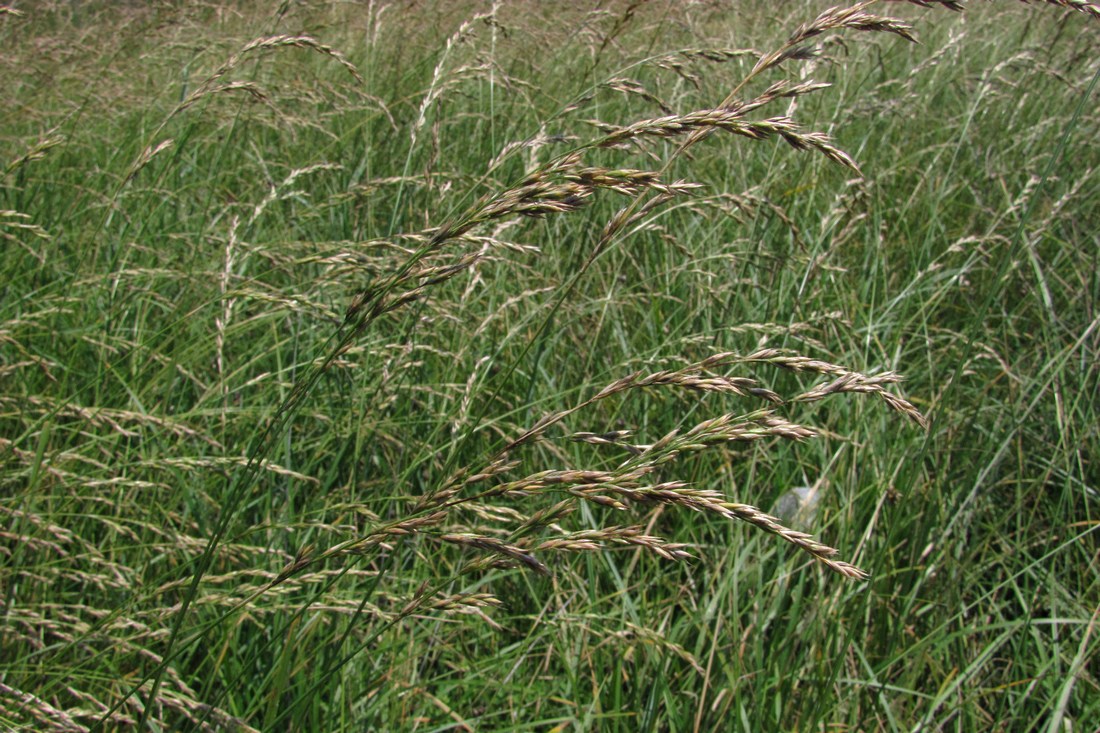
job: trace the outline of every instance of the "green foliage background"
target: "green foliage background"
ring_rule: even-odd
[[[912,21],[920,46],[886,33],[831,32],[814,39],[815,60],[789,60],[753,84],[752,93],[781,78],[827,81],[832,87],[767,109],[827,133],[859,162],[864,177],[782,143],[715,134],[672,162],[664,178],[705,184],[700,193],[659,207],[592,260],[602,230],[628,200],[604,190],[577,213],[508,221],[476,264],[373,322],[322,372],[353,299],[411,261],[418,232],[452,221],[481,197],[508,189],[534,164],[599,137],[598,127],[715,107],[753,67],[754,54],[702,55],[698,51],[770,50],[827,7],[820,3],[512,3],[15,3],[0,20],[0,406],[0,725],[15,730],[1071,730],[1100,721],[1097,410],[1100,309],[1100,127],[1094,86],[1100,67],[1099,21],[1052,7],[982,2],[960,14],[890,2],[868,9]],[[577,405],[617,378],[763,347],[788,349],[864,372],[901,371],[906,394],[931,420],[925,432],[859,394],[782,408],[786,418],[821,430],[813,441],[730,444],[680,459],[666,476],[766,509],[789,487],[819,483],[824,499],[812,531],[871,577],[849,581],[758,529],[673,506],[633,506],[627,514],[585,502],[558,523],[565,532],[632,523],[687,547],[697,559],[675,563],[631,547],[545,555],[549,578],[457,547],[425,530],[356,552],[325,552],[401,519],[460,469],[475,470],[541,417]],[[622,455],[564,436],[627,429],[643,444],[746,405],[727,395],[652,389],[601,400],[514,454],[514,478],[549,469],[610,470]],[[447,522],[492,536],[564,498],[547,492],[458,507]],[[592,151],[588,165],[657,169],[676,146],[658,141],[644,148]],[[811,377],[750,366],[735,372],[789,395],[816,383]],[[442,266],[478,248],[441,252]],[[245,51],[254,39],[286,40]]]

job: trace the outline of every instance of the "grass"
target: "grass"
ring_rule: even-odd
[[[1,17],[0,336],[0,725],[15,730],[1088,730],[1100,716],[1098,687],[1097,444],[1098,295],[1097,11],[1090,3],[972,4],[963,13],[892,2],[831,11],[822,4],[612,4],[603,9],[521,2],[407,7],[335,4],[13,3]],[[816,484],[822,497],[811,536],[780,526],[764,512],[790,487]]]

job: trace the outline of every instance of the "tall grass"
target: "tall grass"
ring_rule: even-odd
[[[1097,671],[1097,251],[1096,6],[933,3],[735,5],[618,3],[601,10],[536,3],[203,5],[199,4],[14,3],[0,16],[2,300],[0,304],[0,594],[0,722],[15,730],[463,730],[1084,729],[1100,717]],[[782,493],[809,484],[823,497],[812,527],[787,528],[766,512]]]

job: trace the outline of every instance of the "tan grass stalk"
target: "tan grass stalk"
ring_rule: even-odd
[[[903,2],[924,7],[929,7],[938,6],[958,12],[963,11],[964,7],[962,3],[956,0],[886,0],[889,2]]]
[[[631,96],[636,96],[650,102],[656,106],[665,114],[674,114],[673,110],[669,104],[651,92],[638,80],[621,77],[614,77],[601,84],[601,86]]]
[[[694,489],[682,484],[670,483],[664,485],[623,492],[625,496],[634,501],[675,505],[698,511],[715,513],[728,518],[741,520],[779,537],[813,556],[834,571],[851,578],[862,579],[868,577],[865,572],[845,562],[833,558],[839,551],[815,540],[812,536],[783,526],[778,519],[759,510],[752,506],[729,501],[719,492],[712,490]]]
[[[763,349],[745,358],[746,362],[765,363],[793,371],[825,374],[836,377],[835,381],[827,385],[822,385],[792,399],[791,402],[809,402],[821,399],[828,395],[844,392],[875,393],[892,409],[901,413],[922,427],[927,428],[928,424],[924,415],[905,399],[886,390],[883,385],[901,382],[902,376],[889,372],[875,376],[864,375],[834,364],[788,353],[777,349]]]
[[[78,723],[63,710],[59,709],[31,693],[18,690],[0,682],[0,706],[8,720],[19,720],[24,718],[24,714],[28,714],[41,726],[40,730],[61,733],[88,733],[91,729]],[[16,703],[13,707],[12,702]]]
[[[539,551],[590,552],[603,551],[608,543],[636,547],[650,551],[667,560],[686,560],[694,557],[684,549],[687,545],[680,543],[670,543],[662,538],[645,534],[641,527],[606,527],[601,529],[576,531],[544,540],[535,545],[533,549]]]
[[[62,144],[67,140],[66,136],[57,132],[57,128],[53,128],[40,136],[38,140],[21,155],[10,161],[6,167],[5,172],[9,174],[31,162],[45,158],[49,150]]]
[[[1051,5],[1066,8],[1084,13],[1094,18],[1100,19],[1100,5],[1093,0],[1021,0],[1024,2],[1041,1]]]
[[[438,539],[444,542],[468,547],[494,555],[498,555],[521,564],[539,574],[549,576],[551,571],[532,554],[524,549],[507,543],[497,539],[471,533],[451,533],[440,535]],[[480,567],[481,563],[476,561],[471,567]]]

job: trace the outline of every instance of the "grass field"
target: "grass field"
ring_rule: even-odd
[[[0,730],[415,731],[1079,731],[1100,726],[1100,393],[1100,9],[1082,0],[1055,3],[866,3],[844,11],[819,2],[222,2],[42,1],[0,5]],[[816,489],[819,510],[788,528],[764,512],[797,485]]]

